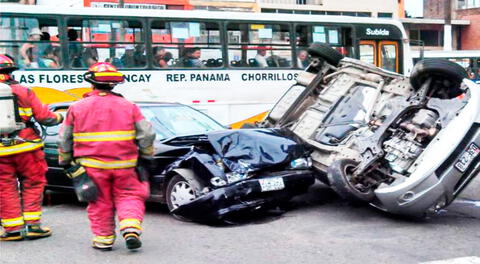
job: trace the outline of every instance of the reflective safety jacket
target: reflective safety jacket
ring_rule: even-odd
[[[150,123],[144,119],[137,105],[116,94],[101,90],[95,90],[85,95],[84,99],[70,106],[65,121],[60,129],[59,136],[59,143],[60,165],[67,165],[72,159],[86,167],[105,169],[131,168],[136,166],[139,153],[146,156],[153,156],[153,142],[155,138],[155,134]]]
[[[42,104],[33,91],[15,82],[10,84],[13,93],[16,97],[20,115],[22,122],[26,123],[27,127],[18,132],[16,136],[18,140],[14,140],[12,144],[4,146],[0,141],[0,157],[12,155],[31,151],[42,148],[43,145],[38,134],[32,125],[32,117],[37,122],[43,125],[50,126],[59,124],[62,120],[62,116],[49,110],[47,105]]]

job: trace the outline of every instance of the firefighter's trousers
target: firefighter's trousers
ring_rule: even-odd
[[[97,186],[99,192],[96,202],[90,202],[87,209],[92,231],[95,236],[108,237],[115,235],[115,213],[117,214],[121,231],[132,230],[140,234],[142,229],[141,226],[145,211],[145,202],[149,195],[149,186],[148,181],[142,182],[140,181],[134,168],[118,169],[102,169],[86,167],[86,171],[88,175]]]
[[[25,224],[39,224],[41,216],[41,206],[43,198],[43,193],[46,182],[45,175],[47,167],[43,150],[39,149],[38,150],[0,157],[0,213],[1,223],[6,232],[11,232],[23,229]]]

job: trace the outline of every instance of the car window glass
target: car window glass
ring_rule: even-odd
[[[182,135],[201,134],[210,131],[223,129],[223,127],[207,116],[189,107],[183,106],[143,106],[141,110],[146,119],[151,122],[157,135],[157,140],[160,140]]]

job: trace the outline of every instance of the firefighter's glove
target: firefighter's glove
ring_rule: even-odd
[[[63,170],[65,170],[69,169],[72,165],[72,161],[73,157],[72,153],[68,153],[60,152],[59,155],[59,165],[65,169]]]
[[[92,202],[96,200],[98,195],[98,191],[97,187],[87,174],[84,167],[78,164],[74,164],[65,170],[65,172],[68,177],[72,179],[73,184],[77,197],[80,202]]]
[[[136,171],[141,182],[148,181],[150,175],[154,168],[154,164],[153,159],[148,159],[141,157],[140,157],[137,164]]]

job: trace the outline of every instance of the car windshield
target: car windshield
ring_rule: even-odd
[[[162,140],[176,136],[200,134],[210,131],[225,129],[224,127],[206,115],[194,109],[187,106],[177,105],[162,105],[160,106],[146,105],[140,107],[142,113],[147,120],[152,123],[154,129],[156,134],[156,140]],[[46,141],[55,141],[60,127],[58,124],[58,126],[48,127],[46,132],[50,137],[54,137]],[[60,109],[55,111],[65,116],[66,114],[66,109]]]
[[[178,105],[165,105],[161,106],[140,106],[141,110],[146,119],[151,122],[155,130],[157,140],[161,140],[177,136],[199,134],[211,131],[224,129],[224,127],[206,115],[190,107]]]

